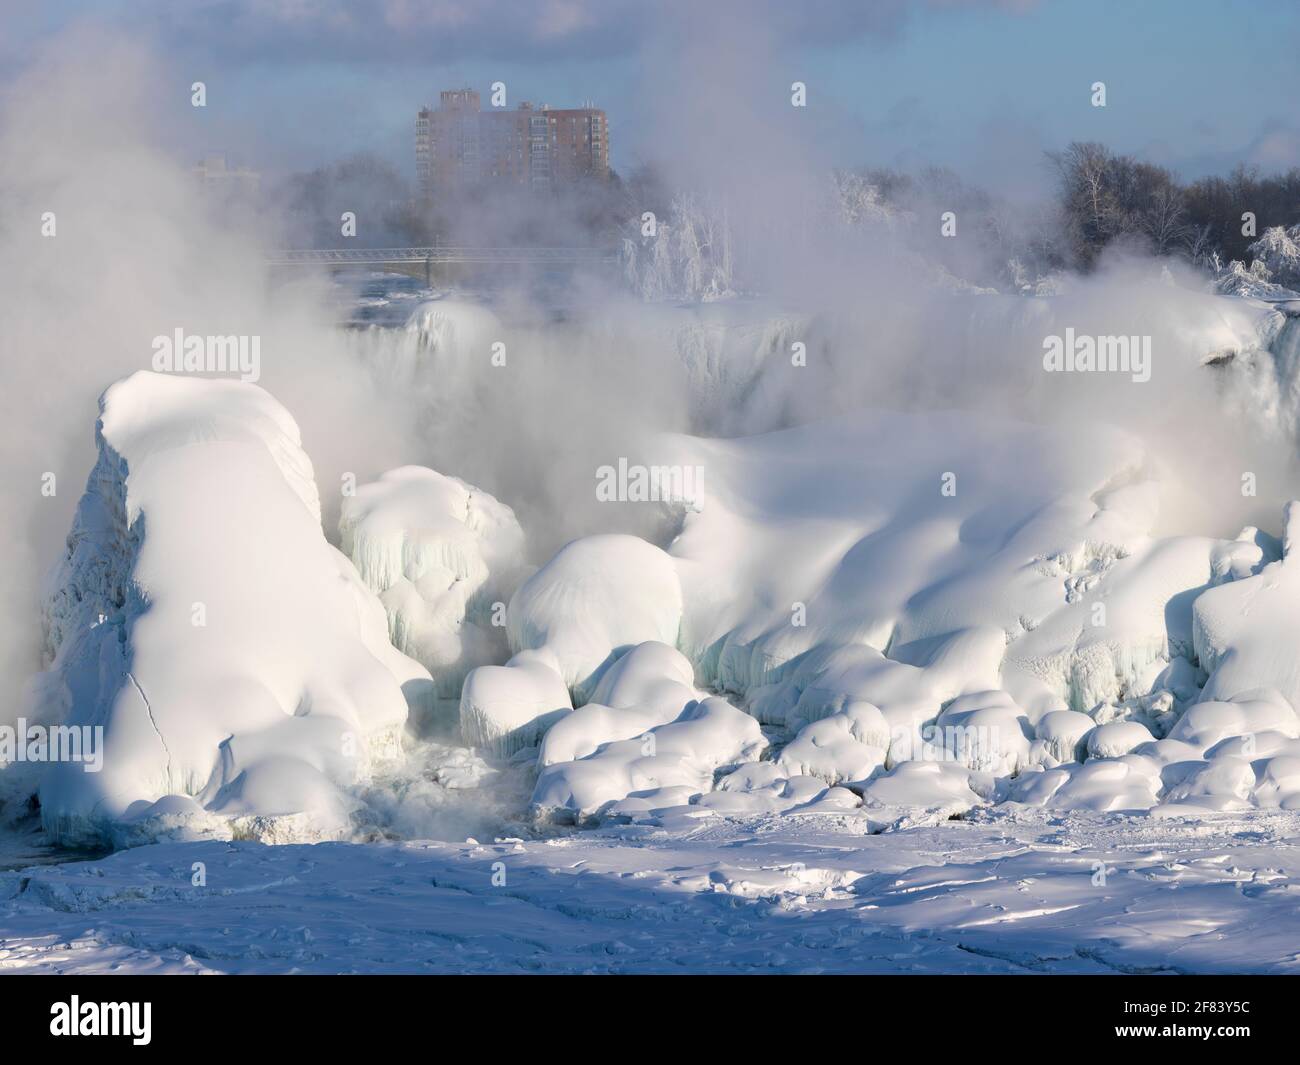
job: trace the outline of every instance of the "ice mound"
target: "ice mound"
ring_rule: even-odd
[[[1098,812],[1147,810],[1157,804],[1161,778],[1150,767],[1135,759],[1102,759],[1081,765],[1073,764],[1027,772],[1012,782],[1011,799],[1028,805],[1043,806],[1057,810],[1085,809]]]
[[[811,682],[804,656],[830,654],[825,648],[867,646],[913,672],[904,674],[881,662],[852,666],[833,656],[827,666],[879,673],[872,681],[892,688],[895,711],[863,688],[841,693],[873,702],[889,717],[902,716],[904,702],[928,703],[932,719],[941,702],[965,691],[1005,688],[1035,722],[1042,713],[1069,706],[1068,671],[1051,662],[1071,640],[1065,631],[1024,660],[1010,656],[1017,641],[1063,610],[1085,620],[1084,604],[1074,602],[1119,560],[1148,545],[1160,487],[1148,474],[1141,444],[1115,429],[1093,427],[1086,456],[1078,450],[1076,433],[955,414],[871,412],[735,441],[676,438],[680,461],[707,469],[706,505],[688,515],[671,551],[678,561],[685,601],[680,645],[708,683],[741,695],[804,674],[785,694],[800,697]],[[1136,672],[1159,654],[1164,635],[1139,629],[1131,636],[1111,618]],[[775,719],[795,708],[766,698],[763,715]],[[1196,576],[1203,585],[1209,574],[1206,546]],[[1160,609],[1144,600],[1141,616],[1161,619]]]
[[[972,770],[1000,777],[1016,775],[1030,763],[1034,732],[1022,710],[1006,692],[995,691],[973,693],[956,698],[944,708],[926,740],[926,750],[922,756],[931,760],[951,760]]]
[[[1089,735],[1087,741],[1087,750],[1090,758],[1117,758],[1152,740],[1152,735],[1141,723],[1130,721],[1116,721],[1098,726]]]
[[[462,738],[470,746],[482,748],[501,758],[507,758],[524,749],[537,746],[548,729],[572,710],[572,703],[554,654],[546,649],[538,651],[520,651],[503,666],[480,666],[469,673],[462,688],[459,707],[459,719]]]
[[[916,817],[915,811],[922,811],[933,817],[947,817],[965,812],[980,804],[982,799],[972,787],[972,776],[969,769],[953,762],[911,760],[900,764],[888,773],[875,779],[863,789],[862,796],[866,807],[890,811],[884,816],[891,818]]]
[[[1064,762],[1083,761],[1086,756],[1086,738],[1095,727],[1095,721],[1086,714],[1068,710],[1047,712],[1037,723],[1036,736],[1041,753],[1054,762]]]
[[[511,648],[516,651],[546,648],[556,656],[563,677],[578,704],[586,701],[603,671],[623,649],[649,640],[672,645],[677,643],[682,607],[681,587],[671,558],[662,550],[633,535],[612,534],[590,536],[571,542],[519,587],[509,603],[507,629]]]
[[[607,807],[627,798],[642,798],[652,805],[669,806],[684,805],[700,793],[713,791],[715,771],[757,758],[767,744],[757,721],[722,698],[712,697],[689,704],[674,718],[629,739],[606,741],[585,757],[543,766],[533,796],[532,809],[537,818],[579,822],[608,812]],[[594,732],[615,725],[618,710],[593,706],[589,709],[609,711],[605,714],[591,714],[585,721]],[[573,711],[573,720],[590,707]]]
[[[751,690],[749,708],[763,723],[781,725],[796,732],[855,703],[866,703],[878,708],[887,726],[885,747],[891,763],[916,758],[926,742],[922,729],[934,720],[943,705],[971,686],[979,691],[997,683],[996,665],[1006,642],[1001,633],[990,630],[972,630],[933,644],[925,666],[893,660],[867,644],[822,645],[793,661],[781,681]]]
[[[1198,766],[1191,771],[1178,783],[1169,788],[1165,797],[1167,804],[1183,803],[1216,810],[1243,809],[1250,806],[1250,798],[1256,787],[1256,775],[1250,761],[1234,756],[1224,756]]]
[[[820,777],[798,775],[786,777],[774,761],[745,763],[721,778],[715,791],[699,797],[695,806],[723,815],[746,815],[771,813],[790,814],[842,813],[861,807],[861,798],[850,789],[840,786],[828,787],[825,780]]]
[[[378,481],[360,486],[354,495],[344,499],[339,524],[342,550],[349,555],[368,587],[378,595],[387,612],[391,639],[396,647],[425,666],[434,677],[439,697],[457,698],[469,668],[507,658],[504,606],[516,586],[524,550],[524,535],[512,510],[481,489],[423,467],[407,466],[384,473]]]
[[[1263,567],[1257,574],[1216,587],[1197,597],[1193,609],[1193,642],[1202,668],[1210,675],[1203,693],[1204,700],[1232,701],[1245,692],[1262,688],[1273,688],[1292,709],[1300,705],[1300,656],[1296,655],[1295,635],[1300,626],[1300,502],[1288,503],[1284,517],[1285,529],[1282,558]]]
[[[782,750],[775,763],[775,768],[788,777],[810,776],[818,778],[831,785],[846,783],[860,788],[884,768],[890,740],[889,726],[880,710],[870,703],[855,701],[846,705],[844,709],[805,726],[791,743]]]
[[[636,737],[657,726],[675,720],[689,704],[708,698],[707,693],[694,689],[692,665],[681,653],[663,643],[648,641],[623,654],[604,674],[594,690],[592,701],[557,723],[547,734],[537,758],[540,767],[587,757],[605,743]]]
[[[1266,761],[1259,775],[1254,797],[1259,806],[1294,810],[1300,809],[1300,748],[1289,755],[1274,757]]]
[[[1215,746],[1225,739],[1274,733],[1287,739],[1300,738],[1300,720],[1289,704],[1275,691],[1262,690],[1241,693],[1235,702],[1207,700],[1190,707],[1171,731],[1168,739],[1185,742],[1202,751]]]
[[[103,727],[103,770],[94,774],[71,762],[50,764],[36,781],[45,829],[60,842],[138,841],[190,831],[274,839],[336,838],[348,833],[349,787],[398,754],[410,698],[427,699],[432,682],[427,671],[389,645],[383,608],[344,556],[325,541],[311,465],[291,416],[254,384],[137,373],[106,390],[96,431],[99,452],[43,609],[49,670],[37,679],[31,716],[42,723]]]

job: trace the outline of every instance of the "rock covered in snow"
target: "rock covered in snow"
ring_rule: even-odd
[[[1275,733],[1287,739],[1300,738],[1300,720],[1287,701],[1274,691],[1241,692],[1233,702],[1205,700],[1190,707],[1171,731],[1168,739],[1185,742],[1202,752],[1230,738]]]
[[[1090,761],[1084,765],[1070,764],[1023,774],[1012,783],[1011,799],[1028,805],[1043,806],[1058,810],[1085,809],[1101,812],[1124,810],[1149,810],[1158,800],[1160,778],[1138,760],[1109,758]]]
[[[972,770],[997,776],[1013,776],[1029,764],[1033,731],[1023,711],[1005,691],[986,691],[960,696],[945,707],[929,732],[927,758],[951,760]]]
[[[37,781],[44,827],[56,840],[71,843],[145,839],[188,830],[271,838],[332,838],[348,833],[349,787],[398,754],[410,700],[420,704],[431,695],[429,673],[389,645],[382,607],[347,559],[323,537],[315,482],[293,418],[265,392],[252,384],[141,373],[115,384],[102,395],[96,435],[100,450],[44,607],[46,652],[51,664],[35,685],[32,717],[39,722],[102,728],[103,769],[95,774],[69,762],[48,765]]]
[[[539,767],[581,759],[593,753],[603,744],[642,735],[650,729],[676,719],[690,703],[707,698],[707,694],[694,688],[692,666],[681,653],[663,643],[648,641],[623,654],[605,673],[594,691],[592,700],[561,721],[547,734],[538,756]]]
[[[1083,761],[1086,754],[1086,738],[1095,726],[1094,720],[1086,714],[1068,710],[1051,711],[1039,719],[1036,729],[1036,739],[1041,745],[1043,753],[1055,763]]]
[[[550,763],[541,770],[531,804],[535,816],[560,820],[582,819],[598,814],[608,803],[667,788],[684,788],[688,796],[712,790],[716,770],[756,758],[767,744],[756,721],[717,696],[688,704],[676,718],[632,738],[602,743],[591,755],[571,761]]]
[[[572,710],[569,692],[559,671],[559,665],[552,651],[544,649],[539,651],[520,651],[503,666],[487,665],[473,669],[466,678],[461,692],[459,718],[462,737],[469,746],[483,748],[502,758],[508,758],[522,749],[537,746],[548,729]]]
[[[1283,558],[1265,566],[1258,574],[1215,587],[1196,598],[1193,608],[1193,635],[1195,651],[1203,669],[1210,673],[1202,695],[1205,700],[1233,701],[1243,693],[1270,687],[1294,710],[1300,703],[1300,656],[1296,656],[1293,635],[1300,625],[1300,503],[1292,502],[1286,506]]]
[[[862,701],[853,701],[835,713],[806,725],[776,759],[775,768],[788,777],[808,776],[820,779],[831,785],[846,784],[862,787],[884,767],[890,742],[890,727],[878,707]]]
[[[1087,749],[1090,758],[1117,758],[1152,740],[1152,734],[1141,724],[1131,721],[1116,721],[1098,726],[1088,734]]]
[[[906,810],[926,811],[940,818],[966,812],[981,803],[981,797],[972,787],[972,775],[969,769],[954,762],[911,760],[899,764],[889,772],[872,780],[863,790],[863,801],[868,808],[886,807],[907,817]]]
[[[431,670],[441,697],[457,697],[468,669],[507,657],[503,609],[517,583],[524,553],[524,534],[511,508],[464,481],[418,466],[406,466],[384,473],[378,481],[360,486],[353,496],[344,499],[339,524],[342,550],[350,556],[364,581],[385,605],[393,645]]]
[[[568,544],[518,588],[508,605],[507,626],[511,648],[516,651],[545,648],[555,655],[562,675],[579,705],[586,700],[603,672],[622,650],[649,640],[675,646],[682,612],[681,588],[672,559],[660,549],[633,535],[608,534],[585,537]]]

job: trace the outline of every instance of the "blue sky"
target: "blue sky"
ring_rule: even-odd
[[[1098,139],[1195,177],[1245,161],[1270,171],[1300,164],[1300,72],[1300,2],[1293,0],[920,0],[697,0],[150,0],[0,0],[0,83],[13,75],[65,27],[86,18],[147,43],[157,51],[159,98],[173,100],[170,134],[181,153],[222,152],[270,172],[307,168],[359,150],[377,152],[409,172],[412,113],[445,87],[506,81],[512,104],[525,98],[564,107],[592,98],[611,115],[613,162],[621,170],[658,155],[672,135],[671,114],[711,95],[727,101],[709,120],[718,122],[728,106],[753,108],[746,129],[761,137],[767,109],[774,123],[787,121],[789,82],[809,84],[808,130],[818,150],[839,164],[906,165],[940,162],[1015,193],[1043,182],[1042,151],[1076,139]],[[207,81],[210,107],[198,115],[187,106],[190,81]],[[1091,107],[1090,85],[1106,82],[1108,107]]]

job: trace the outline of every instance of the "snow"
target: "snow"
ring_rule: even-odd
[[[531,806],[538,818],[580,822],[598,815],[628,814],[628,808],[610,810],[610,805],[633,796],[647,802],[641,809],[653,810],[655,805],[686,806],[693,798],[713,789],[715,771],[757,758],[767,744],[756,720],[721,698],[713,697],[686,705],[673,719],[645,730],[633,739],[598,741],[599,746],[588,756],[542,766]],[[592,705],[573,711],[571,722],[581,721],[587,736],[599,736],[612,724],[615,734],[621,731],[617,714],[598,714],[606,708]]]
[[[1142,724],[1131,721],[1117,721],[1101,725],[1088,734],[1087,749],[1090,758],[1117,758],[1128,753],[1143,744],[1153,739],[1151,734]]]
[[[462,688],[459,706],[459,720],[462,739],[471,746],[488,749],[501,758],[507,758],[524,749],[537,746],[548,729],[573,708],[555,654],[546,648],[538,651],[521,651],[501,666],[489,665],[476,668],[469,673]]]
[[[844,709],[805,726],[790,744],[784,747],[775,762],[776,767],[788,777],[807,776],[816,777],[833,786],[845,782],[862,787],[883,768],[890,741],[889,727],[881,711],[870,703],[855,701],[847,704]]]
[[[672,560],[660,549],[638,537],[621,534],[587,536],[569,543],[518,588],[510,602],[507,614],[507,634],[513,651],[547,649],[555,655],[562,675],[578,703],[584,702],[618,651],[649,640],[676,645],[682,610],[681,591]]]
[[[524,535],[512,510],[481,489],[423,467],[409,466],[387,472],[344,498],[339,524],[342,551],[349,555],[367,586],[378,595],[388,614],[390,636],[395,647],[424,665],[434,676],[440,698],[457,698],[469,668],[505,659],[504,606],[517,584],[524,551]]]
[[[1197,597],[1193,609],[1195,651],[1203,667],[1210,675],[1203,692],[1205,700],[1232,700],[1248,691],[1272,687],[1293,709],[1300,704],[1300,665],[1289,635],[1300,620],[1300,555],[1294,550],[1300,531],[1300,503],[1289,503],[1285,516],[1285,538],[1282,558],[1265,566],[1258,574],[1223,585]]]
[[[52,663],[33,688],[32,721],[103,727],[104,761],[98,774],[69,762],[26,766],[33,777],[6,771],[10,794],[35,787],[48,835],[66,844],[131,843],[188,832],[280,839],[334,839],[349,833],[350,789],[398,754],[411,698],[418,706],[431,694],[429,673],[389,645],[383,610],[346,558],[324,540],[313,473],[292,418],[266,392],[250,384],[137,373],[105,391],[96,433],[99,451],[45,607],[46,648]]]
[[[707,470],[707,503],[689,515],[674,546],[685,595],[682,646],[703,667],[705,681],[742,694],[787,679],[785,664],[822,647],[864,645],[889,654],[889,662],[836,663],[867,685],[854,693],[891,715],[891,705],[915,700],[933,706],[966,690],[997,689],[1008,643],[1071,605],[1063,601],[1066,583],[1106,569],[1107,561],[1144,544],[1153,513],[1139,442],[1099,427],[1083,462],[1074,433],[989,421],[969,416],[869,412],[816,425],[739,440],[682,441],[681,453]],[[1033,716],[1062,706],[1069,694],[1063,679],[1029,661],[1012,671],[1010,692]],[[793,691],[763,707],[764,716],[775,716]],[[871,687],[888,686],[893,698],[872,697]],[[1015,480],[1002,475],[1007,467],[1019,470]]]
[[[1042,754],[1056,762],[1081,761],[1086,748],[1083,743],[1095,726],[1095,721],[1086,714],[1069,710],[1050,711],[1039,719],[1036,728],[1036,739],[1040,742]]]
[[[545,839],[267,846],[244,842],[172,843],[123,851],[103,860],[0,873],[0,971],[164,973],[686,973],[709,972],[1002,973],[1296,973],[1300,936],[1294,920],[1299,814],[1282,811],[1175,816],[1156,822],[1142,815],[1075,813],[1066,818],[1020,806],[994,815],[870,835],[862,817],[781,815],[693,823],[689,834],[629,824]],[[202,862],[206,883],[193,884],[195,862]]]

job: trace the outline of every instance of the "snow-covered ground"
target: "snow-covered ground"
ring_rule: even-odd
[[[219,842],[154,845],[117,853],[106,860],[0,873],[0,972],[452,973],[779,972],[930,973],[1292,973],[1299,972],[1300,814],[1259,812],[1159,821],[1132,815],[1057,815],[1006,807],[973,819],[875,835],[861,816],[789,815],[737,820],[681,816],[656,825],[609,828],[535,841],[426,842],[268,846]],[[200,862],[206,886],[192,884]]]

